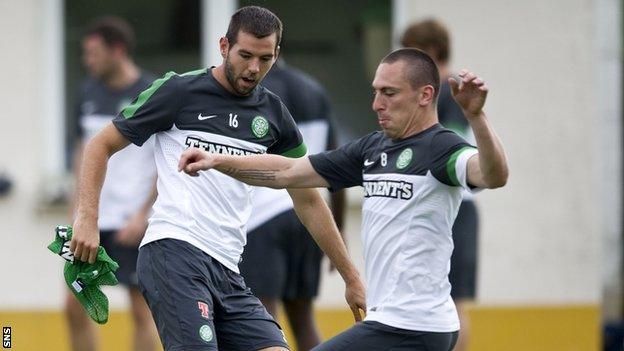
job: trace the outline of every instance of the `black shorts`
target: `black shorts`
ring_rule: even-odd
[[[278,215],[247,234],[248,241],[242,256],[242,261],[239,266],[247,284],[256,296],[286,300],[302,299],[313,299],[318,293],[320,277],[320,268],[323,254],[305,227],[299,220],[294,210],[290,210]]]
[[[240,275],[230,270],[204,252],[192,245],[183,241],[171,239],[164,239],[146,244],[139,250],[138,273],[140,287],[154,317],[161,341],[166,351],[195,350],[218,350],[248,351],[274,346],[288,347],[280,327],[272,318],[257,298],[253,296]]]
[[[119,268],[115,273],[115,275],[121,284],[128,287],[137,288],[138,286],[138,282],[136,270],[138,254],[138,246],[127,246],[119,244],[115,240],[116,231],[100,231],[100,245],[104,247],[108,255],[119,264]]]
[[[452,286],[451,295],[454,299],[474,299],[476,294],[476,277],[478,253],[477,249],[478,243],[478,212],[474,201],[462,201],[458,214],[452,229],[453,234],[454,250],[451,257],[451,267],[449,275],[449,280]]]
[[[354,326],[312,349],[314,351],[384,351],[388,350],[399,351],[451,351],[454,347],[458,336],[458,332],[431,332],[415,331],[397,328],[373,321],[365,321]]]

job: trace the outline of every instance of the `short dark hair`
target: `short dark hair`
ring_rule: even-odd
[[[430,56],[422,50],[414,48],[401,48],[390,53],[382,59],[381,63],[386,63],[391,64],[400,61],[404,61],[406,63],[404,75],[406,79],[414,90],[425,85],[431,85],[434,89],[434,100],[437,99],[440,85],[440,76],[436,64]]]
[[[404,47],[413,47],[430,52],[435,53],[434,59],[439,62],[444,63],[448,62],[450,55],[450,36],[446,27],[440,22],[434,19],[427,19],[415,23],[409,26],[404,33],[401,40],[401,45]]]
[[[264,38],[276,33],[276,45],[275,50],[279,47],[281,40],[283,26],[281,20],[272,12],[265,8],[257,6],[247,6],[239,9],[232,15],[226,35],[231,48],[236,43],[238,32],[242,31],[253,35],[257,38]]]
[[[106,46],[110,48],[117,45],[122,45],[130,56],[134,51],[135,47],[135,33],[131,26],[124,20],[118,17],[108,16],[109,17],[104,17],[97,20],[90,25],[85,32],[84,37],[93,36],[98,36],[102,38]]]

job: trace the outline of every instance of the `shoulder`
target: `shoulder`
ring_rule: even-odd
[[[168,72],[165,76],[172,80],[177,84],[182,87],[187,86],[191,86],[197,84],[203,84],[207,81],[206,78],[209,73],[207,68],[203,68],[182,73],[177,73],[173,71]]]
[[[465,139],[463,138],[455,132],[449,129],[445,128],[440,125],[439,128],[436,128],[430,132],[431,143],[466,143]]]
[[[302,93],[300,96],[305,97],[313,97],[317,99],[327,99],[327,95],[325,90],[321,83],[317,80],[307,73],[296,68],[288,67],[288,73],[291,86],[298,91]]]
[[[287,65],[275,67],[267,77],[270,81],[277,80],[284,82],[288,88],[301,92],[302,91],[306,93],[313,94],[324,95],[325,91],[322,85],[317,80],[307,73],[297,68]]]
[[[376,131],[365,135],[350,142],[349,144],[353,145],[357,145],[362,151],[370,149],[375,147],[387,139],[387,138],[382,131]]]
[[[317,80],[307,73],[299,69],[292,67],[288,67],[288,72],[292,80],[296,80],[311,90],[315,90],[322,91],[323,89],[321,85]]]
[[[203,69],[198,69],[178,74],[176,73],[177,76],[183,79],[189,80],[190,81],[194,80],[201,79],[207,75],[208,73],[208,69],[206,68],[201,68]]]
[[[265,99],[268,101],[269,105],[273,111],[279,115],[284,115],[284,111],[288,111],[282,99],[275,93],[270,90],[266,87],[260,84],[257,88],[258,90],[257,94],[261,97],[259,97],[260,100]]]
[[[428,150],[431,160],[435,160],[441,157],[443,158],[449,155],[455,151],[464,147],[468,147],[475,148],[463,138],[451,130],[441,127],[431,133],[428,145]]]
[[[190,84],[194,82],[202,81],[207,74],[207,69],[203,68],[205,69],[200,69],[182,73],[178,73],[174,71],[169,71],[155,81],[172,81],[182,85],[186,84]]]
[[[266,98],[273,102],[277,102],[281,104],[282,102],[281,98],[275,93],[265,86],[261,84],[259,84],[257,88],[258,90],[258,94],[267,96],[266,97]]]
[[[173,92],[188,90],[200,81],[206,73],[206,69],[202,69],[183,73],[178,73],[174,71],[170,71],[152,81],[148,90],[163,90]]]
[[[382,131],[375,131],[365,135],[358,139],[364,142],[380,142],[386,139],[387,138]]]

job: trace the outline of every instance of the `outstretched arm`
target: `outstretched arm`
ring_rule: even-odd
[[[366,312],[366,307],[364,286],[360,279],[359,273],[349,258],[346,247],[342,239],[334,221],[330,210],[316,189],[287,189],[293,201],[295,210],[302,223],[304,224],[316,242],[339,272],[345,282],[346,286],[345,297],[351,309],[356,321],[361,321],[362,317],[360,310]]]
[[[463,111],[474,133],[479,153],[469,159],[467,167],[467,178],[469,184],[483,188],[495,188],[504,186],[507,181],[509,172],[505,155],[502,144],[482,110],[488,93],[488,89],[483,80],[467,70],[463,70],[459,73],[460,83],[453,78],[449,78],[449,82],[453,96]]]
[[[84,150],[78,182],[77,206],[76,217],[73,226],[73,235],[70,246],[71,250],[79,260],[94,263],[96,258],[100,238],[97,224],[100,193],[105,177],[108,159],[116,152],[127,146],[130,142],[119,132],[115,126],[111,123],[101,131],[86,145]]]
[[[294,159],[281,156],[268,154],[248,156],[236,156],[216,154],[212,154],[197,148],[189,148],[182,153],[177,169],[193,176],[198,176],[199,171],[215,169],[238,180],[254,186],[261,186],[279,189],[284,188],[304,188],[329,187],[327,181],[315,171],[307,157]]]

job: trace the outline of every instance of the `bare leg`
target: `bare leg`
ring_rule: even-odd
[[[152,351],[156,350],[158,337],[155,324],[148,306],[143,297],[137,288],[130,288],[129,293],[131,305],[131,309],[134,327],[134,351]]]
[[[297,350],[302,351],[307,351],[320,344],[321,340],[315,321],[313,299],[300,298],[302,299],[299,299],[284,301],[284,306],[297,343]]]
[[[471,300],[462,299],[455,301],[460,321],[461,328],[459,332],[459,335],[457,343],[453,351],[465,351],[468,349],[470,328],[469,318],[468,313],[468,309],[472,302]]]
[[[279,313],[279,300],[271,298],[267,298],[259,297],[260,301],[264,305],[268,312],[273,317],[275,321],[278,321]],[[290,351],[286,348],[280,347],[274,347],[264,348],[257,351]]]
[[[96,350],[97,341],[97,333],[94,322],[89,318],[81,304],[71,292],[67,291],[65,301],[65,313],[67,320],[71,345],[71,349],[74,351],[92,351]]]
[[[272,298],[260,297],[259,298],[261,302],[265,307],[268,312],[273,318],[276,321],[278,321],[279,315],[279,301],[280,300]]]

